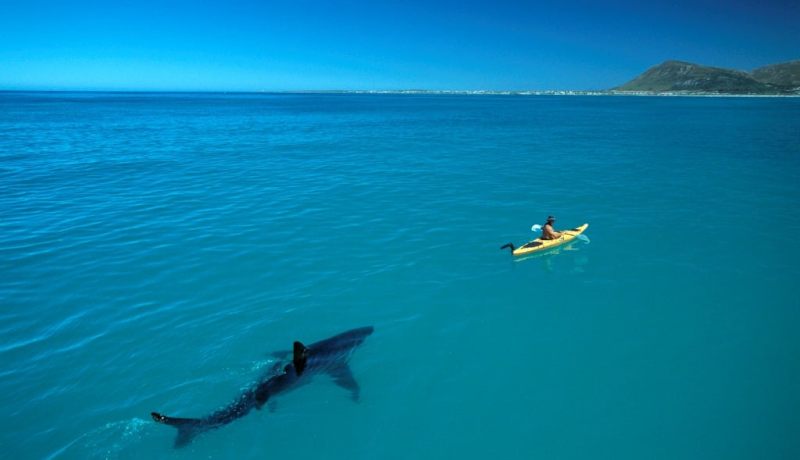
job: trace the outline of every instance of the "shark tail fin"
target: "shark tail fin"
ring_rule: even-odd
[[[300,376],[305,368],[309,353],[309,349],[299,341],[295,341],[293,348],[293,362],[295,370],[297,375]]]
[[[166,416],[156,412],[152,412],[151,415],[154,421],[175,427],[178,431],[175,441],[175,447],[182,447],[190,443],[196,435],[204,431],[202,421],[198,419],[172,417]]]

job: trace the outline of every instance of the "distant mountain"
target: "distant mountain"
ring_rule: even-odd
[[[796,60],[787,62],[765,66],[754,70],[751,75],[760,82],[788,88],[800,88],[800,60]]]
[[[629,82],[612,90],[619,91],[676,92],[735,94],[790,94],[800,90],[800,61],[795,61],[763,67],[755,70],[752,74],[736,70],[705,66],[681,61],[668,61],[651,68]]]

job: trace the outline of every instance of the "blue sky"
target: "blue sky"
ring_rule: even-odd
[[[702,0],[589,2],[585,1],[363,1],[306,0],[266,1],[215,0],[197,1],[101,1],[1,0],[0,5],[0,89],[217,90],[408,89],[601,89],[621,84],[651,66],[670,58],[745,70],[772,63],[800,58],[800,0],[776,2]]]

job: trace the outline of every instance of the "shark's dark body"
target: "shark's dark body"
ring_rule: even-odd
[[[306,346],[295,342],[292,362],[286,364],[282,371],[267,377],[247,390],[238,398],[226,407],[202,418],[179,418],[166,416],[156,412],[151,413],[152,418],[157,422],[173,426],[179,430],[175,443],[176,447],[184,446],[200,433],[220,427],[246,415],[254,408],[259,409],[272,397],[295,389],[310,382],[314,375],[324,373],[330,375],[336,384],[350,391],[354,401],[359,399],[359,385],[355,380],[347,363],[351,354],[374,330],[371,326],[351,330]]]

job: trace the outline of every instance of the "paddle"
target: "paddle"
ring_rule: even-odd
[[[500,247],[501,250],[508,248],[509,248],[512,253],[516,249],[513,243],[509,243]],[[531,228],[532,232],[537,232],[541,231],[542,226],[538,224],[534,224]]]
[[[575,237],[585,243],[590,243],[590,239],[584,234],[580,234]],[[541,231],[542,227],[542,226],[538,224],[534,224],[531,228],[532,232],[537,232]]]

